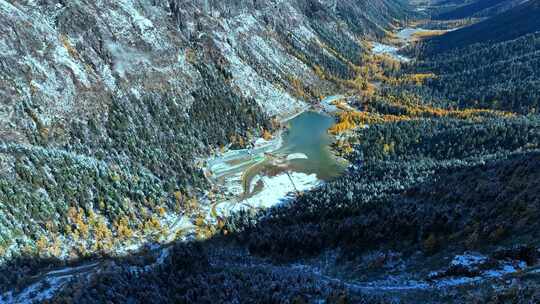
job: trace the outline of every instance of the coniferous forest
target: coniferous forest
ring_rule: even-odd
[[[0,134],[0,303],[540,303],[540,17],[540,0],[396,0],[150,1],[144,0],[65,3],[61,1],[0,1],[0,26],[9,29],[0,46],[0,67]],[[311,153],[293,150],[305,143],[292,135],[304,111],[331,117],[332,124],[324,133],[323,154],[343,168],[324,180],[311,172]],[[290,187],[277,201],[273,195],[286,185]],[[315,125],[303,135],[315,138]],[[280,175],[286,181],[273,188]]]

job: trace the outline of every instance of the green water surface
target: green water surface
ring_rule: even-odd
[[[284,142],[282,148],[275,152],[286,155],[296,153],[304,153],[309,159],[295,159],[290,161],[290,170],[310,174],[316,174],[319,179],[326,180],[339,176],[345,168],[345,165],[337,160],[330,152],[330,146],[332,140],[327,131],[334,123],[334,119],[327,115],[315,112],[309,111],[301,114],[288,122],[289,126],[287,131],[283,137]]]

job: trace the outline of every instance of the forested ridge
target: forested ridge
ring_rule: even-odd
[[[521,1],[511,0],[481,0],[479,1],[450,1],[442,2],[445,4],[445,8],[435,16],[436,19],[445,20],[451,20],[467,18],[479,18],[492,16],[502,12],[507,9],[511,8],[512,6],[516,5]]]
[[[518,112],[523,114],[535,113],[539,106],[538,55],[540,25],[537,18],[540,2],[532,0],[482,22],[426,40],[409,48],[417,50],[418,60],[406,70],[410,73],[432,73],[437,76],[427,80],[425,88],[415,89],[426,96],[435,96],[439,99],[445,99],[459,107],[467,107],[497,109]]]
[[[431,52],[439,52],[448,50],[454,48],[460,48],[477,43],[484,43],[488,42],[492,43],[512,40],[520,37],[526,34],[535,32],[540,30],[540,22],[537,17],[540,12],[540,2],[536,0],[528,0],[519,5],[502,13],[467,27],[462,28],[448,33],[443,36],[432,38],[432,48]]]

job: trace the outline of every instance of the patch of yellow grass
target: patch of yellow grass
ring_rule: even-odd
[[[336,135],[355,129],[360,125],[385,123],[389,123],[434,117],[449,117],[466,120],[480,120],[486,117],[491,117],[495,116],[502,117],[514,117],[514,113],[508,112],[485,109],[470,109],[458,110],[438,108],[425,105],[409,105],[388,101],[391,105],[403,108],[405,113],[402,115],[384,115],[377,113],[365,111],[347,111],[341,112],[338,116],[338,122],[329,129],[329,133]]]
[[[421,40],[433,37],[442,35],[446,33],[448,31],[442,30],[432,30],[428,31],[423,31],[417,32],[412,35],[412,39],[415,40]]]

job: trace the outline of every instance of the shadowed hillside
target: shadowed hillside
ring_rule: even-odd
[[[0,1],[0,264],[0,303],[232,303],[334,304],[423,303],[540,303],[540,9],[540,0],[519,1],[511,0],[198,0]]]
[[[463,1],[447,1],[451,3],[453,2],[457,7],[448,9],[448,11],[441,13],[436,15],[435,18],[441,20],[447,20],[468,18],[479,17],[485,17],[492,16],[503,11],[512,7],[513,6],[518,4],[521,0],[476,0],[469,3],[463,4]]]
[[[434,38],[429,41],[429,53],[438,53],[450,50],[456,48],[462,48],[477,43],[484,43],[489,42],[493,43],[511,40],[527,34],[536,32],[540,30],[540,1],[536,0],[530,0],[508,11],[484,21]]]

